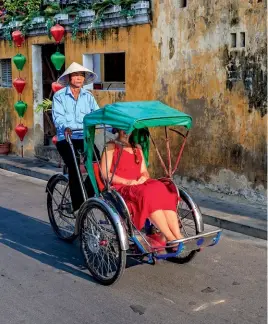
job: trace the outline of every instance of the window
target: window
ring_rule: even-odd
[[[109,54],[104,54],[104,81],[107,82],[125,82],[125,53],[113,53]]]
[[[245,32],[240,32],[240,47],[245,47]]]
[[[11,59],[1,59],[0,62],[0,87],[11,88],[12,88],[12,72],[11,63]]]
[[[114,53],[92,54],[83,54],[83,65],[88,68],[92,70],[96,73],[98,77],[93,84],[93,88],[97,90],[125,90],[125,52],[120,52],[118,53]]]
[[[236,33],[231,33],[231,47],[235,48],[236,46],[237,48],[237,41],[236,38],[237,40]]]
[[[179,8],[183,8],[187,7],[187,0],[178,0],[178,2]]]

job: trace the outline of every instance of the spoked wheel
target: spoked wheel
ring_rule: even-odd
[[[78,236],[74,234],[75,232],[75,227],[76,219],[73,214],[70,194],[68,182],[66,178],[62,176],[54,179],[48,188],[47,201],[47,208],[50,222],[53,229],[57,236],[61,239],[67,242],[72,242]]]
[[[116,282],[122,276],[126,263],[126,251],[121,249],[119,237],[114,223],[108,211],[101,203],[93,202],[89,201],[82,206],[81,212],[81,229],[80,233],[81,239],[81,246],[85,261],[88,269],[96,280],[105,285],[110,285]]]
[[[180,228],[181,232],[185,238],[192,236],[199,234],[198,233],[195,216],[192,210],[190,203],[182,196],[181,195],[181,200],[178,206],[177,212],[178,216],[178,220],[180,225]],[[178,257],[168,258],[168,260],[173,262],[180,263],[186,263],[192,260],[196,254],[198,252],[196,251],[193,251],[189,252],[182,252]]]

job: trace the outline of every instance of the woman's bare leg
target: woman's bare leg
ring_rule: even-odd
[[[170,230],[176,238],[176,239],[180,239],[184,237],[183,236],[180,231],[178,217],[176,212],[171,210],[164,210],[165,217],[168,224]]]
[[[149,218],[152,223],[158,228],[165,237],[167,241],[176,240],[177,238],[170,229],[170,227],[167,221],[167,219],[163,210],[158,210],[150,214]]]

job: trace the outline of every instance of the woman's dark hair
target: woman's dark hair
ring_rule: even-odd
[[[133,134],[131,134],[129,138],[129,144],[131,145],[135,158],[136,165],[137,164],[141,163],[140,162],[137,152],[137,150],[136,143],[135,143]]]

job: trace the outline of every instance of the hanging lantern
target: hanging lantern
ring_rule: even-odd
[[[26,103],[22,101],[17,101],[19,102],[16,102],[14,106],[20,118],[21,116],[21,119],[24,115],[27,109],[27,105]]]
[[[58,140],[57,137],[57,135],[55,135],[54,137],[53,135],[52,142],[55,146],[56,145]]]
[[[18,54],[13,57],[13,61],[19,71],[23,71],[22,70],[26,62],[26,58],[25,56],[21,54]]]
[[[23,36],[22,32],[17,30],[18,31],[14,31],[12,34],[12,36],[13,40],[17,47],[21,47],[21,43],[22,44],[24,40],[24,36]]]
[[[26,83],[25,79],[21,78],[17,78],[13,81],[13,85],[19,94],[22,94],[23,91],[26,84]]]
[[[24,124],[20,124],[16,126],[15,131],[18,136],[20,139],[20,141],[23,141],[24,138],[28,131],[28,130],[27,126],[22,125]]]
[[[52,89],[54,93],[55,93],[63,88],[64,88],[64,86],[57,82],[53,82],[51,86],[52,86]]]
[[[65,31],[64,27],[58,24],[54,25],[56,26],[51,27],[50,31],[53,37],[58,44],[61,40],[63,36]]]
[[[18,136],[19,137],[21,142],[23,142],[23,140],[28,131],[28,130],[27,126],[22,125],[24,124],[20,124],[16,126],[15,131]],[[23,144],[21,144],[21,155],[23,158]]]
[[[57,70],[59,71],[63,65],[65,61],[65,56],[59,52],[57,50],[57,52],[51,55],[51,60],[56,69]]]

